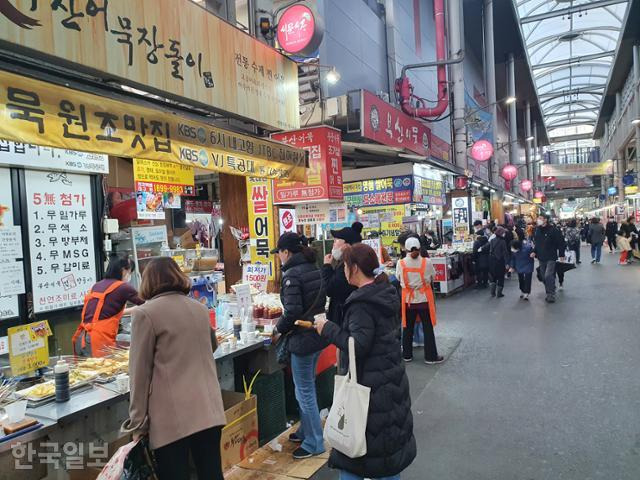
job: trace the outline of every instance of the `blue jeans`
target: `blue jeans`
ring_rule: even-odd
[[[364,477],[360,477],[340,469],[340,473],[339,480],[363,480]],[[371,480],[400,480],[400,476],[398,473],[398,475],[387,477],[383,477]]]
[[[591,247],[591,253],[592,259],[597,260],[595,261],[599,262],[601,261],[602,247],[602,243],[598,243],[600,244],[592,244]]]
[[[323,432],[317,400],[315,378],[316,380],[316,369],[320,352],[309,355],[303,355],[291,354],[291,365],[295,390],[295,395],[299,406],[301,421],[297,435],[304,440],[300,447],[313,454],[319,454],[324,452]]]

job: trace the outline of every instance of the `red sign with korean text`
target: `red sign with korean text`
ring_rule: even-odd
[[[423,156],[430,156],[431,130],[424,124],[394,107],[370,92],[362,89],[361,126],[362,136],[388,146],[403,148]]]
[[[298,148],[303,148],[309,152],[309,165],[306,182],[275,181],[274,204],[292,204],[312,201],[343,200],[341,131],[327,126],[322,126],[287,132],[273,134],[272,139],[279,141]]]
[[[298,53],[302,51],[309,45],[313,38],[316,26],[315,17],[309,6],[298,4],[290,7],[285,10],[278,22],[277,39],[279,44],[285,52],[292,53]]]

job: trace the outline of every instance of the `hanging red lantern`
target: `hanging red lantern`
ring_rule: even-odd
[[[544,196],[544,192],[540,191],[536,191],[534,195],[535,198],[542,199]]]
[[[525,179],[521,181],[520,186],[521,190],[525,192],[527,192],[531,190],[533,186],[533,182],[532,181],[528,179]]]
[[[503,167],[501,174],[502,178],[508,181],[510,181],[516,178],[518,174],[517,167],[513,165],[509,164],[508,164]]]
[[[479,140],[474,143],[471,148],[471,155],[474,160],[481,162],[485,162],[489,160],[492,156],[494,152],[493,145],[489,141],[485,140]]]

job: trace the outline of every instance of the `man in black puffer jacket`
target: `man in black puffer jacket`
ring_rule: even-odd
[[[340,373],[345,374],[349,368],[348,348],[349,337],[354,337],[358,383],[371,388],[366,432],[367,454],[359,458],[350,458],[334,449],[331,453],[329,462],[330,466],[364,478],[378,478],[391,477],[399,474],[410,465],[416,456],[416,443],[413,431],[410,390],[397,333],[399,322],[400,302],[395,288],[391,286],[385,274],[377,272],[378,264],[377,254],[368,246],[361,244],[350,248],[345,255],[345,262],[351,269],[348,278],[350,283],[359,287],[345,302],[344,321],[341,327],[330,321],[316,321],[316,328],[321,331],[322,336],[341,350]]]
[[[294,322],[301,320],[314,321],[314,315],[324,312],[326,297],[324,285],[321,274],[315,263],[315,252],[307,246],[306,239],[292,232],[281,235],[274,253],[278,253],[282,266],[281,300],[283,307],[283,315],[279,320],[276,328],[279,333],[290,336],[288,348],[291,355],[291,368],[294,382],[296,399],[299,406],[301,421],[300,430],[289,437],[292,442],[301,443],[300,447],[293,452],[293,457],[297,459],[307,458],[324,452],[323,432],[318,407],[315,381],[317,364],[320,353],[328,344],[314,329],[297,326]]]

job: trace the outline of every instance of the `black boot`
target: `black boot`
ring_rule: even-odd
[[[504,297],[503,290],[504,287],[502,286],[498,286],[497,289],[497,297],[500,298]]]
[[[492,283],[494,282],[490,283],[490,292],[492,297],[495,297],[496,295],[496,283]]]

